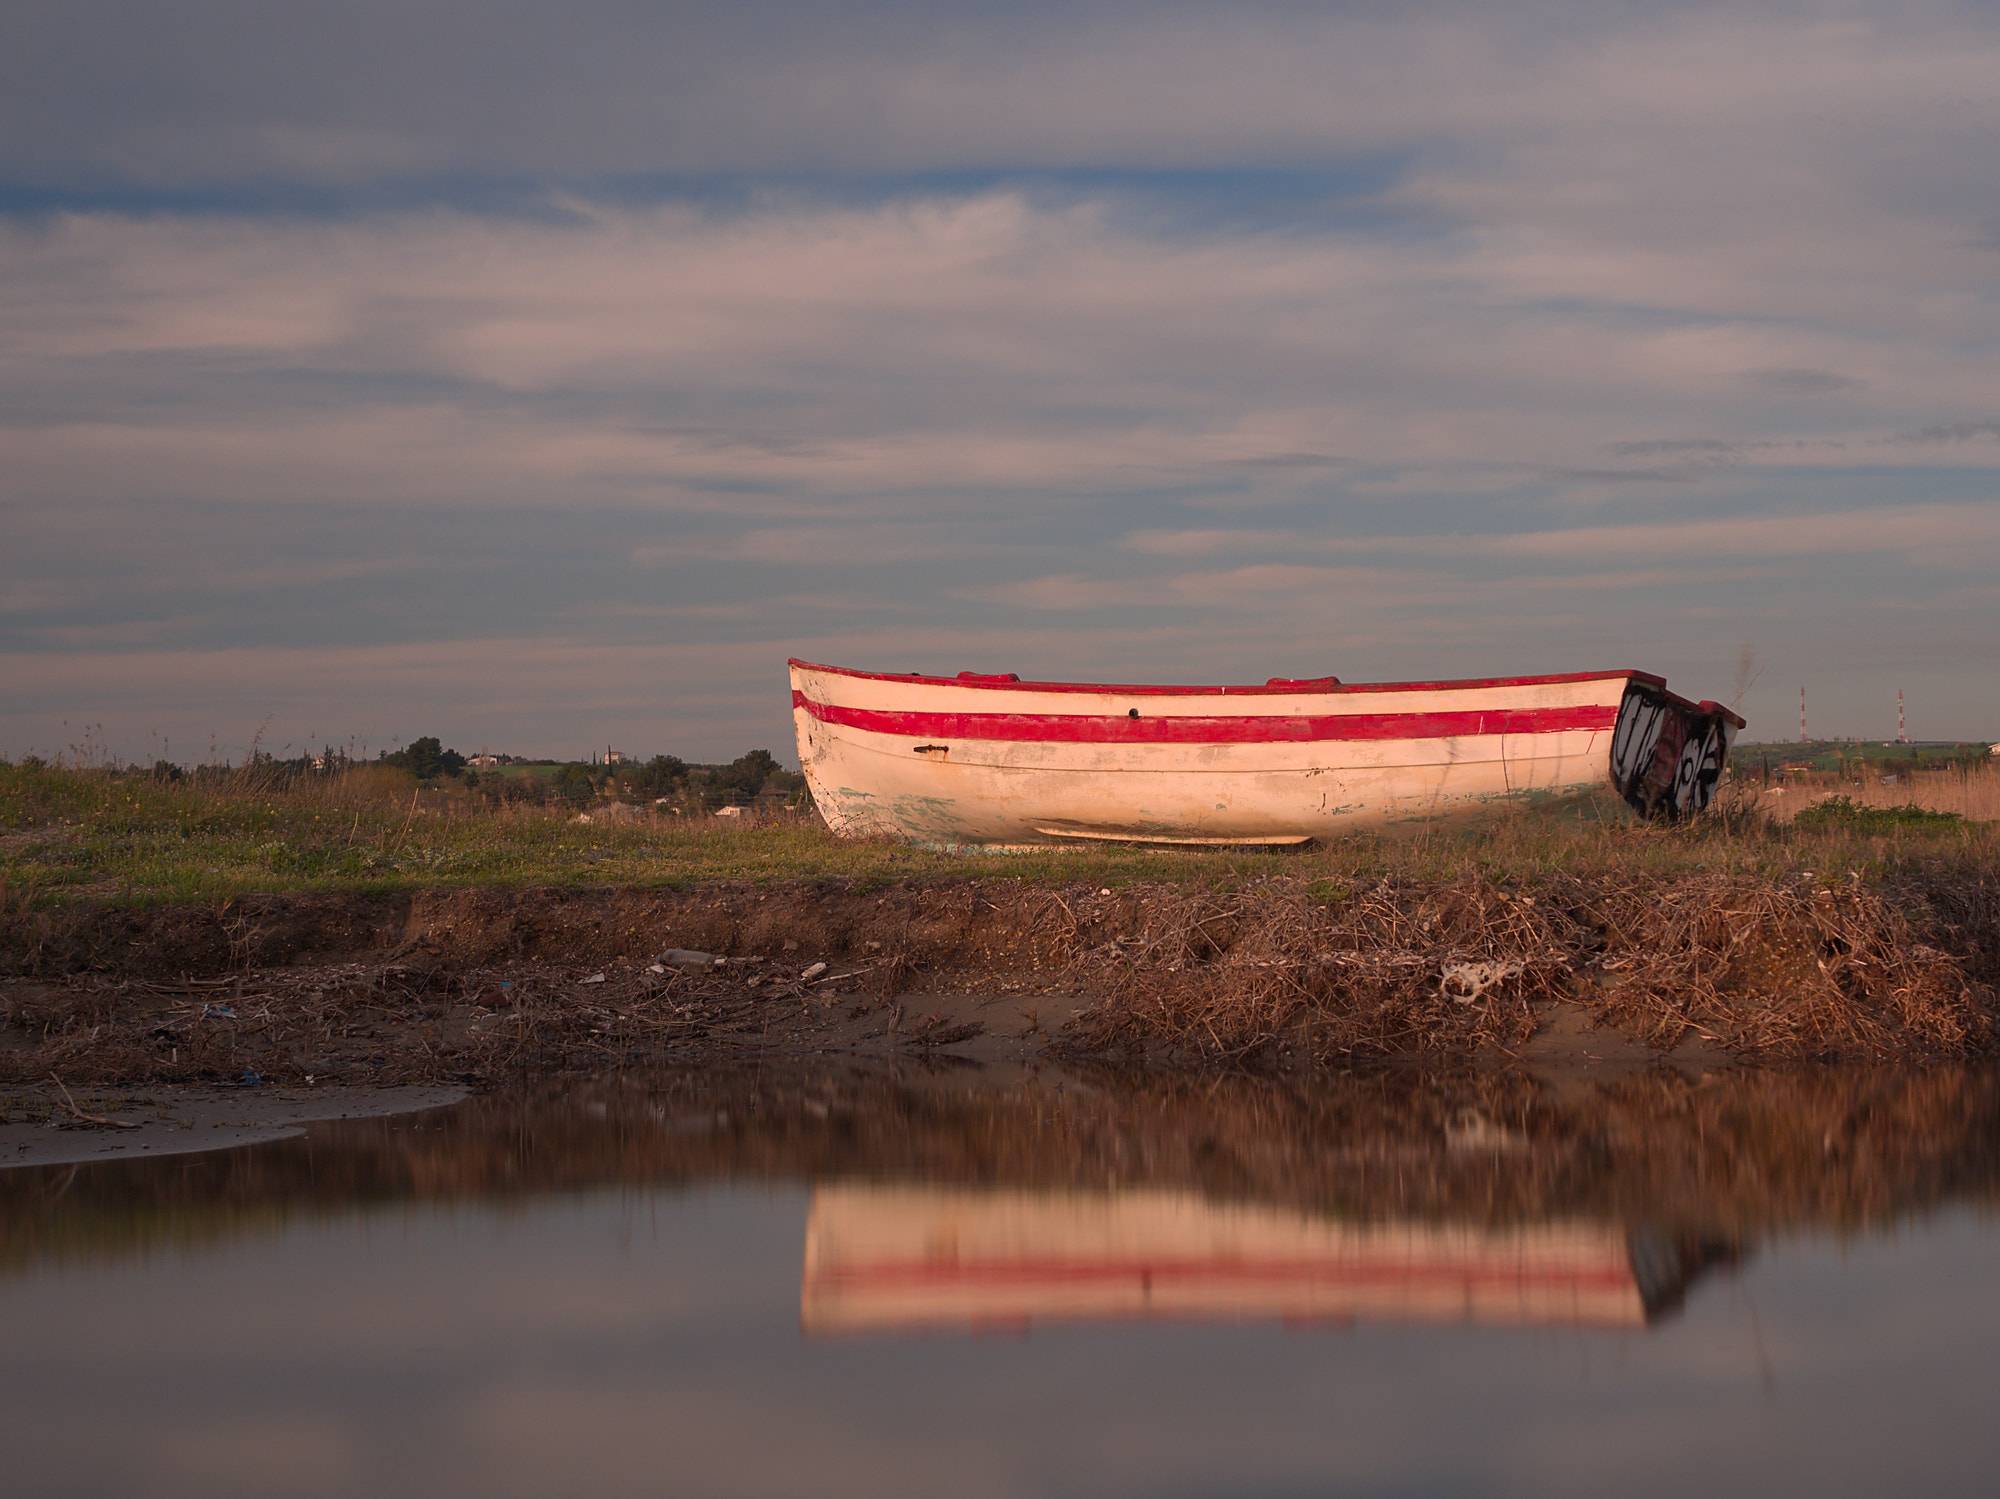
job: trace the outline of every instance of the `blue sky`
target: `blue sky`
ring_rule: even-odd
[[[10,5],[0,30],[0,754],[99,742],[121,759],[409,738],[567,756],[603,746],[724,759],[761,744],[790,757],[786,655],[867,667],[1135,680],[1383,679],[1641,666],[1696,696],[1740,699],[1756,737],[1789,737],[1804,684],[1817,732],[1889,736],[1901,686],[1914,735],[2000,738],[2000,88],[2000,17],[1991,5],[1133,5],[209,4]]]

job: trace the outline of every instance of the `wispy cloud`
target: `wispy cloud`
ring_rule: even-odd
[[[1787,515],[1734,516],[1484,534],[1406,534],[1354,536],[1287,530],[1140,530],[1121,538],[1127,550],[1171,558],[1255,555],[1421,557],[1441,566],[1464,560],[1484,562],[1503,557],[1598,561],[1623,558],[1750,557],[1783,561],[1835,554],[1905,557],[1939,567],[1983,567],[2000,555],[2000,504],[1986,505],[1913,505]]]
[[[1668,458],[1690,461],[1720,463],[1740,461],[1744,455],[1744,444],[1710,439],[1660,439],[1654,440],[1617,442],[1609,445],[1609,450],[1616,456],[1626,458]]]
[[[701,667],[937,641],[1081,672],[1269,674],[1271,644],[1331,638],[1378,674],[1626,651],[1666,670],[1712,670],[1754,626],[1771,661],[1852,673],[1940,661],[1979,603],[1972,573],[1999,566],[1990,205],[2000,188],[2000,27],[1980,9],[1922,4],[1889,20],[1786,3],[1683,9],[1437,4],[1378,7],[803,7],[471,7],[467,0],[305,7],[18,7],[0,26],[0,653],[36,690],[10,703],[0,746],[41,743],[61,716],[164,718],[175,702],[312,701],[289,651],[321,651],[386,694],[415,694],[401,649],[466,674],[438,703],[512,703],[524,749],[567,733],[579,703],[628,704],[624,738],[783,739],[784,712]],[[576,645],[560,687],[515,693],[515,663],[617,630],[648,632],[661,670]],[[1996,668],[1953,656],[1968,706]]]
[[[1920,446],[1969,443],[1982,440],[2000,440],[2000,421],[1980,421],[1976,422],[1959,422],[1928,427],[1915,431],[1895,434],[1883,440],[1887,445],[1908,446]]]

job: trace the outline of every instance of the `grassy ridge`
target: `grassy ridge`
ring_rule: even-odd
[[[1793,810],[1744,791],[1687,827],[1638,826],[1615,798],[1590,797],[1477,825],[1384,835],[1361,833],[1295,852],[1178,850],[1112,846],[954,855],[890,843],[838,841],[810,816],[747,821],[651,814],[636,808],[596,807],[587,822],[566,809],[484,803],[444,790],[422,790],[404,773],[373,766],[285,784],[252,771],[198,782],[164,782],[143,774],[0,762],[0,893],[14,910],[79,901],[143,903],[220,900],[253,893],[390,890],[458,886],[669,886],[720,880],[776,881],[1001,875],[1034,883],[1177,883],[1215,891],[1278,876],[1322,882],[1330,896],[1364,879],[1445,879],[1469,870],[1497,880],[1608,870],[1669,879],[1700,873],[1783,879],[1804,867],[1873,884],[1917,861],[1990,867],[2000,848],[2000,824],[1909,808],[1835,806],[1785,822],[1769,813]],[[1964,776],[1940,771],[1935,789],[1920,783],[1897,788],[1910,803],[1964,794]]]
[[[677,817],[599,803],[586,821],[571,812],[428,793],[379,766],[282,785],[247,774],[171,784],[133,773],[0,764],[0,974],[180,976],[295,962],[299,953],[360,951],[381,935],[384,904],[403,945],[422,933],[439,968],[424,984],[481,988],[493,963],[638,960],[671,945],[763,961],[804,944],[821,960],[860,961],[884,997],[908,974],[991,990],[1054,986],[1095,1001],[1067,1027],[1065,1043],[1093,1054],[1160,1053],[1200,1062],[1512,1054],[1560,1003],[1662,1051],[1692,1036],[1739,1054],[1772,1057],[1974,1057],[2000,1045],[2000,825],[1922,804],[1980,790],[1960,777],[1897,788],[1909,801],[1881,806],[1828,787],[1778,800],[1733,787],[1715,809],[1681,827],[1642,826],[1608,795],[1501,814],[1483,824],[1347,836],[1294,852],[1103,847],[960,855],[832,838],[814,819]],[[79,979],[69,1021],[21,1020],[74,1066],[116,1067],[99,991]],[[681,1029],[697,1022],[648,989],[625,1021]],[[605,990],[550,1003],[601,1040]],[[285,1023],[325,1028],[345,1013],[308,974],[309,1005]],[[716,1005],[754,1004],[733,967],[715,970]],[[152,1018],[134,1013],[132,1065],[155,1065]],[[403,970],[391,963],[363,985],[371,995]]]

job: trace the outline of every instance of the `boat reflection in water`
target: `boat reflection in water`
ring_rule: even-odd
[[[302,1137],[214,1153],[0,1170],[0,1280],[50,1265],[177,1256],[365,1217],[390,1203],[524,1213],[592,1193],[700,1194],[759,1182],[807,1203],[801,1314],[807,1334],[1108,1319],[1384,1319],[1615,1328],[1657,1323],[1716,1268],[1747,1260],[1773,1241],[1880,1236],[1965,1205],[1989,1213],[2000,1200],[2000,1073],[1991,1068],[1749,1070],[1692,1078],[1662,1069],[1558,1087],[1525,1072],[1449,1075],[1398,1068],[1271,1077],[1080,1069],[995,1080],[972,1068],[804,1062],[549,1081],[473,1098],[424,1116],[315,1123]],[[787,1225],[777,1267],[795,1266],[797,1226]]]
[[[1331,1321],[1378,1320],[1640,1327],[1680,1304],[1689,1281],[1728,1252],[1608,1224],[1574,1221],[1495,1227],[1415,1222],[1352,1222],[1168,1191],[986,1190],[850,1181],[816,1186],[806,1234],[800,1319],[807,1334],[1022,1327],[1033,1322],[1147,1318]]]

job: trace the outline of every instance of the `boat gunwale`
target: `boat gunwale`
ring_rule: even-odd
[[[1641,682],[1692,713],[1725,715],[1738,730],[1747,726],[1747,721],[1730,709],[1711,701],[1693,702],[1668,690],[1665,677],[1633,668],[1499,678],[1386,683],[1345,683],[1305,686],[1300,680],[1253,685],[1186,685],[1075,683],[1015,680],[994,676],[943,677],[920,673],[885,673],[838,667],[788,658],[788,668],[868,681],[989,691],[1163,697],[1263,696],[1295,697],[1429,691],[1484,690],[1618,680]]]

